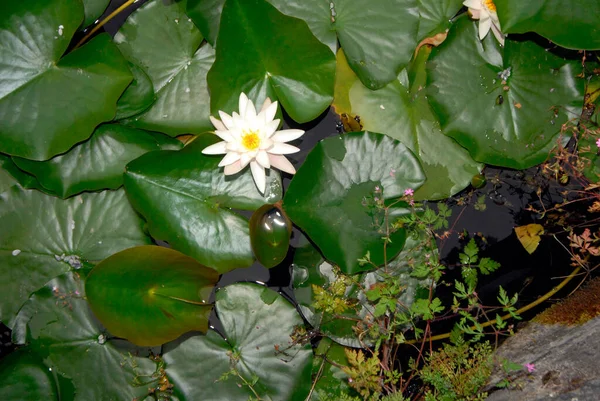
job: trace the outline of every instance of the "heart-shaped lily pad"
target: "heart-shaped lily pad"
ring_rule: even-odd
[[[259,193],[248,168],[233,176],[225,176],[218,164],[221,158],[202,154],[203,149],[219,140],[215,135],[207,133],[199,136],[179,152],[171,151],[150,152],[128,164],[124,180],[131,202],[147,221],[150,232],[154,238],[165,240],[175,249],[222,273],[237,268],[250,266],[253,260],[247,219],[229,209],[255,210],[266,203],[273,203],[280,199],[282,189],[279,175],[271,169],[267,181],[267,190],[264,197]]]
[[[443,132],[450,136],[467,149],[475,160],[489,164],[521,169],[543,162],[558,138],[562,124],[581,113],[583,98],[583,80],[576,78],[581,69],[581,61],[568,61],[530,41],[519,41],[507,40],[503,49],[490,34],[483,41],[479,41],[477,24],[464,15],[456,23],[443,44],[433,49],[428,77],[430,81],[428,91],[430,104],[439,118]]]
[[[463,0],[418,0],[419,16],[420,16],[418,33],[418,37],[420,41],[426,38],[429,38],[437,34],[443,33],[449,29],[451,24],[450,20],[455,16],[462,6]]]
[[[593,0],[495,0],[498,16],[504,33],[522,33],[533,31],[566,48],[577,49],[600,50],[600,2]]]
[[[65,198],[84,191],[119,188],[123,183],[123,172],[126,164],[132,160],[150,151],[164,149],[174,150],[179,149],[183,146],[180,141],[157,133],[146,132],[116,124],[106,124],[97,128],[90,140],[75,146],[67,153],[55,157],[47,161],[35,161],[19,158],[12,158],[18,167],[35,176],[42,185],[53,193]]]
[[[13,341],[20,344],[28,344],[27,349],[42,357],[48,371],[60,378],[55,392],[59,394],[58,400],[69,400],[82,401],[107,399],[120,400],[145,399],[150,388],[157,385],[159,377],[155,363],[148,358],[150,350],[136,347],[123,340],[110,337],[98,323],[85,300],[83,277],[75,272],[69,272],[52,280],[32,295],[19,312],[13,334]]]
[[[133,75],[133,80],[118,100],[115,120],[118,120],[133,116],[142,112],[152,105],[156,99],[152,82],[148,76],[140,67],[132,63],[128,63],[129,67]]]
[[[179,343],[170,343],[164,346],[164,357],[167,376],[174,385],[174,393],[180,401],[220,401],[245,400],[251,397],[284,401],[304,401],[308,394],[311,384],[311,367],[313,358],[310,343],[296,344],[290,336],[304,325],[294,306],[277,293],[261,286],[249,283],[240,283],[221,288],[216,294],[215,308],[223,327],[223,337],[211,329],[206,336],[195,336]]]
[[[261,104],[266,97],[279,101],[290,117],[299,122],[307,122],[317,117],[328,107],[332,100],[335,69],[335,59],[331,51],[314,37],[304,22],[284,15],[265,0],[227,0],[223,8],[216,48],[216,61],[207,75],[211,94],[211,110],[214,115],[220,110],[230,112],[237,109],[239,94],[244,91],[256,104]]]
[[[398,78],[383,88],[376,91],[369,90],[356,79],[346,79],[353,84],[349,88],[343,82],[339,82],[338,98],[342,98],[344,91],[350,103],[351,113],[359,116],[364,129],[385,134],[400,141],[412,150],[419,158],[428,181],[414,193],[417,199],[439,199],[448,197],[457,193],[469,185],[472,177],[480,172],[482,165],[473,161],[468,152],[453,140],[442,133],[437,118],[433,113],[425,97],[426,62],[431,50],[428,46],[422,48],[407,70],[403,71]],[[338,71],[346,71],[343,54],[338,54]]]
[[[417,31],[419,24],[418,0],[388,0],[378,1],[376,6],[368,0],[339,0],[332,2],[317,0],[267,0],[284,14],[304,20],[316,38],[335,52],[338,40],[347,53],[351,66],[366,86],[373,89],[382,87],[394,78],[401,67],[408,63],[417,44]],[[217,34],[222,35],[220,27],[223,23],[219,16],[226,0],[212,0],[208,2],[192,0],[188,7],[191,17],[205,34],[210,43],[218,43]],[[277,51],[270,54],[267,59],[280,57],[281,52]],[[435,15],[426,15],[431,19],[438,18],[433,10],[425,10]],[[280,27],[278,32],[288,32],[285,27]],[[436,19],[437,24],[443,22]]]
[[[171,249],[155,246],[140,246],[121,251],[100,262],[91,272],[86,279],[86,290],[87,298],[93,311],[110,333],[138,345],[151,346],[160,345],[176,338],[182,334],[192,330],[205,332],[208,328],[208,319],[212,306],[208,303],[211,292],[219,277],[217,272],[201,265],[192,258]]]
[[[3,295],[3,300],[0,304],[0,320],[9,327],[12,327],[15,316],[23,304],[33,292],[40,288],[53,278],[63,273],[80,268],[89,262],[97,262],[121,250],[138,245],[149,244],[150,240],[144,233],[142,228],[143,222],[131,207],[123,190],[85,194],[65,200],[46,195],[36,190],[24,190],[16,185],[0,195],[0,219],[3,227],[0,231],[0,291]]]
[[[126,122],[135,127],[166,133],[173,136],[186,133],[198,134],[213,128],[209,118],[209,96],[206,79],[206,75],[214,59],[214,50],[206,45],[201,46],[203,38],[200,32],[184,12],[184,5],[180,2],[152,1],[137,9],[128,19],[115,36],[115,41],[127,59],[142,68],[152,81],[156,95],[156,102],[142,114]]]
[[[357,132],[323,140],[311,152],[292,180],[284,199],[284,209],[293,222],[301,228],[319,248],[326,258],[340,267],[342,271],[349,274],[373,268],[370,266],[359,266],[358,260],[368,254],[375,265],[384,264],[384,248],[382,239],[386,232],[384,211],[375,205],[381,200],[393,199],[402,196],[407,189],[418,189],[426,179],[417,159],[408,148],[399,142],[385,135],[368,132]],[[392,259],[403,247],[406,230],[400,229],[393,233],[387,246],[387,259]],[[406,212],[401,203],[389,209],[392,215]]]
[[[3,78],[0,87],[0,152],[31,159],[44,160],[66,151],[76,143],[87,139],[98,124],[114,118],[117,100],[132,79],[127,63],[108,35],[99,35],[81,48],[76,49],[61,59],[71,40],[72,36],[83,20],[83,7],[80,1],[62,0],[35,0],[24,2],[4,2],[0,19],[0,74]]]

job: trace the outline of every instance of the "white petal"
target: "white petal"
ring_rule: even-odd
[[[305,132],[305,131],[297,129],[290,129],[286,130],[283,130],[275,132],[275,134],[270,138],[274,141],[279,142],[287,142],[300,138]]]
[[[285,156],[278,155],[274,155],[270,154],[269,157],[271,166],[276,168],[282,171],[286,172],[290,174],[295,174],[296,172],[295,168],[293,166]]]
[[[475,20],[479,20],[481,15],[481,11],[480,10],[470,9],[469,8],[469,12],[471,13],[471,18]]]
[[[465,0],[463,3],[463,5],[467,7],[472,9],[476,9],[476,10],[481,8],[481,0]]]
[[[245,111],[247,106],[248,100],[248,99],[247,95],[243,92],[241,92],[239,98],[239,113],[243,116],[245,116]]]
[[[491,20],[488,15],[488,17],[486,18],[482,18],[479,23],[479,39],[482,40],[485,38],[488,33],[490,29],[492,24]]]
[[[236,162],[240,160],[241,157],[239,153],[235,152],[228,152],[218,165],[220,167],[226,166]]]
[[[268,96],[264,101],[260,111],[258,112],[262,112],[266,110],[272,103],[271,99]]]
[[[234,163],[226,166],[224,168],[224,174],[227,175],[232,175],[237,173],[243,169],[243,168],[241,165],[240,161],[238,161]]]
[[[261,150],[267,150],[272,147],[273,143],[274,143],[271,139],[267,138],[262,140],[259,148]]]
[[[211,122],[217,130],[224,131],[228,130],[227,129],[223,123],[219,120],[215,118],[212,116],[210,116],[210,120]]]
[[[229,129],[233,128],[235,126],[234,123],[233,119],[231,116],[224,112],[219,110],[219,114],[221,118],[222,123]]]
[[[202,153],[205,154],[212,155],[223,154],[227,153],[227,149],[226,148],[227,142],[222,141],[209,146],[202,150]]]
[[[266,137],[271,137],[276,131],[279,126],[280,122],[279,118],[271,121],[266,123],[263,129],[265,133]]]
[[[273,120],[277,112],[278,106],[278,102],[273,102],[275,103],[272,103],[264,110],[265,114],[265,123],[267,123]]]
[[[264,194],[266,186],[266,178],[264,169],[255,161],[254,161],[250,163],[251,172],[255,182],[261,194]]]
[[[300,149],[294,146],[287,144],[283,143],[275,142],[272,147],[268,150],[269,153],[274,154],[290,154],[298,152]]]
[[[233,136],[229,133],[232,131],[224,130],[217,130],[213,132],[218,136],[218,137],[227,142],[232,142],[233,140]]]
[[[503,33],[501,32],[499,28],[496,24],[492,23],[492,24],[491,28],[494,35],[498,41],[503,47],[505,42],[505,37]]]
[[[242,115],[246,120],[250,120],[251,118],[255,118],[257,114],[256,111],[253,101],[248,99],[246,106],[244,110],[240,109],[240,113],[244,113]]]
[[[241,159],[240,157],[241,167],[243,168],[254,159],[247,153],[241,153]]]
[[[266,151],[259,151],[256,156],[256,161],[263,167],[267,169],[271,168],[270,167],[270,164],[269,157]]]

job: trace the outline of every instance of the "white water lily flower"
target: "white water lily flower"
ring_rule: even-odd
[[[479,37],[482,41],[491,29],[494,35],[500,44],[504,46],[505,36],[501,30],[499,21],[496,10],[496,7],[493,0],[467,0],[463,2],[464,6],[468,7],[470,13],[473,19],[479,20]]]
[[[249,164],[253,178],[260,192],[264,194],[266,187],[266,179],[265,170],[273,167],[291,174],[295,174],[296,170],[284,155],[299,152],[298,148],[286,143],[302,136],[305,131],[297,129],[278,130],[280,119],[274,119],[278,106],[278,102],[272,102],[268,97],[264,102],[258,114],[253,103],[242,91],[239,98],[239,113],[233,112],[231,116],[219,110],[220,121],[211,116],[211,121],[216,129],[215,134],[224,141],[206,147],[201,153],[212,155],[225,154],[218,167],[224,167],[225,175],[236,174]]]

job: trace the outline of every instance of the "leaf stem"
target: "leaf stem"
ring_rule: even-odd
[[[127,1],[107,16],[95,26],[76,44],[75,49],[79,47],[87,41],[101,28],[107,23],[131,5],[140,0],[127,0]]]

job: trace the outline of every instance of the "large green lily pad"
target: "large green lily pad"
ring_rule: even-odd
[[[84,191],[91,191],[103,189],[116,189],[123,185],[123,174],[126,164],[132,160],[150,151],[163,149],[174,150],[179,149],[183,146],[180,141],[157,133],[146,132],[116,124],[106,124],[97,128],[90,140],[77,145],[65,154],[57,156],[47,161],[35,161],[19,158],[12,158],[17,166],[23,170],[35,176],[42,185],[53,193],[65,198]]]
[[[489,164],[521,169],[543,162],[560,134],[562,124],[580,114],[583,100],[583,80],[576,78],[581,68],[580,61],[568,61],[530,41],[519,41],[507,40],[503,49],[490,34],[483,41],[479,41],[477,23],[464,16],[459,19],[443,44],[433,50],[430,62],[428,98],[440,121],[443,132],[468,149],[474,160]]]
[[[292,180],[284,199],[283,207],[293,222],[300,227],[319,248],[326,258],[340,267],[342,271],[349,274],[373,268],[369,266],[359,266],[358,259],[369,253],[372,261],[377,265],[384,264],[384,248],[382,238],[386,232],[383,211],[365,202],[379,198],[387,200],[401,197],[406,189],[418,189],[426,179],[417,159],[408,148],[399,142],[385,135],[368,132],[357,132],[322,140],[311,152]],[[401,251],[405,238],[405,229],[399,229],[393,234],[387,248],[388,261]],[[405,204],[401,202],[390,210],[391,215],[406,213]],[[377,186],[383,194],[377,193]]]
[[[184,5],[180,2],[151,1],[133,13],[115,36],[115,41],[127,59],[141,67],[151,79],[157,99],[153,105],[142,114],[128,121],[131,126],[166,133],[173,136],[186,133],[198,134],[213,128],[209,118],[209,93],[207,88],[206,75],[214,59],[214,51],[209,45],[201,46],[203,38],[200,32],[184,12]]]
[[[46,195],[36,190],[26,190],[14,186],[0,195],[0,220],[3,228],[0,232],[0,291],[3,295],[0,305],[0,320],[9,327],[13,326],[15,316],[23,304],[32,293],[60,274],[80,268],[89,262],[97,262],[123,249],[138,245],[149,244],[150,240],[142,230],[143,221],[137,216],[127,200],[124,191],[106,191],[101,193],[85,194],[66,200]]]
[[[314,37],[304,22],[284,15],[264,0],[227,0],[223,8],[219,33],[216,49],[216,61],[207,75],[211,94],[211,110],[214,115],[220,110],[231,112],[237,109],[240,92],[244,92],[257,104],[261,104],[266,97],[279,101],[290,117],[299,122],[311,121],[318,116],[328,107],[332,100],[335,69],[335,59],[333,53]]]
[[[495,0],[498,16],[504,33],[522,33],[533,31],[566,48],[596,50],[600,49],[600,3],[596,0]]]
[[[0,76],[4,77],[0,86],[0,152],[31,159],[44,160],[66,151],[76,143],[87,139],[99,123],[112,119],[115,115],[116,101],[132,79],[126,62],[108,35],[99,35],[84,46],[73,51],[61,59],[74,33],[83,20],[83,7],[80,1],[58,0],[34,0],[25,2],[4,2],[0,19]]]
[[[200,136],[180,151],[161,151],[148,153],[128,164],[124,180],[131,202],[147,221],[150,232],[154,238],[167,241],[172,247],[221,273],[237,268],[250,266],[253,260],[249,234],[248,220],[229,209],[254,210],[266,203],[273,203],[280,199],[282,190],[280,176],[271,169],[267,181],[267,190],[264,197],[259,193],[248,168],[234,176],[225,176],[218,166],[221,157],[201,154],[204,148],[219,141],[215,135],[207,133]]]
[[[123,340],[110,337],[95,319],[85,299],[83,277],[75,272],[69,272],[52,280],[32,295],[19,312],[13,334],[13,341],[20,344],[28,344],[28,349],[43,357],[48,370],[58,376],[64,384],[58,388],[59,395],[58,399],[81,401],[96,400],[120,400],[145,399],[149,388],[156,386],[157,377],[151,377],[155,370],[155,364],[147,357],[150,350],[135,347]]]
[[[82,26],[85,27],[95,22],[103,13],[106,9],[111,0],[83,0],[83,2],[85,17]]]
[[[61,398],[61,393],[56,374],[49,370],[43,362],[42,358],[28,349],[21,349],[11,353],[3,359],[0,365],[0,392],[5,400],[40,401],[38,400],[57,401],[71,399],[65,393],[65,398]]]
[[[156,99],[152,82],[146,73],[139,67],[132,63],[128,63],[129,67],[133,75],[133,80],[118,100],[115,120],[118,120],[133,116],[144,111],[153,104]]]
[[[290,337],[303,323],[294,306],[274,291],[252,283],[241,283],[224,287],[217,292],[215,307],[223,328],[223,337],[211,329],[206,336],[195,336],[179,343],[165,344],[163,358],[166,363],[167,376],[174,385],[174,392],[179,400],[227,401],[247,399],[252,396],[281,401],[304,401],[309,392],[311,384],[310,378],[313,356],[309,343],[302,344],[294,343]],[[251,383],[255,393],[244,382]]]
[[[451,22],[450,23],[451,18],[455,16],[462,6],[463,0],[417,0],[419,9],[419,14],[420,18],[419,23],[418,36],[419,40],[431,37],[437,34],[443,33],[450,28]]]
[[[267,0],[284,14],[304,20],[316,38],[335,52],[338,38],[348,57],[351,66],[366,86],[373,89],[382,87],[394,78],[400,69],[408,63],[417,44],[417,32],[419,24],[419,12],[417,0],[385,0],[377,2],[376,6],[368,0],[339,0],[332,2],[316,0]],[[218,43],[217,34],[221,35],[220,26],[224,23],[220,16],[225,0],[212,0],[208,2],[191,0],[189,6],[190,16],[205,34],[210,43]],[[280,57],[280,51],[275,51],[267,58]],[[289,32],[281,27],[278,32]],[[438,16],[426,15],[430,19]]]
[[[418,199],[440,199],[449,197],[459,192],[469,185],[472,177],[480,172],[483,166],[472,159],[467,151],[450,138],[442,133],[437,118],[432,112],[425,96],[426,68],[425,64],[431,50],[428,46],[421,48],[419,54],[409,67],[410,73],[404,70],[398,78],[380,90],[370,91],[357,79],[348,92],[353,114],[359,115],[364,129],[385,134],[402,142],[419,157],[427,179],[424,185],[417,190],[414,196]]]
[[[86,279],[86,292],[88,301],[93,311],[110,333],[120,338],[124,338],[137,345],[154,346],[173,340],[186,332],[194,330],[204,332],[208,329],[208,319],[212,306],[207,302],[219,276],[217,272],[201,265],[192,258],[171,249],[155,246],[140,246],[121,251],[100,262],[91,272]]]
[[[13,161],[11,157],[1,154],[0,155],[0,193],[4,192],[14,186],[20,186],[29,189],[36,189],[43,190],[43,188],[34,176],[19,169]]]

